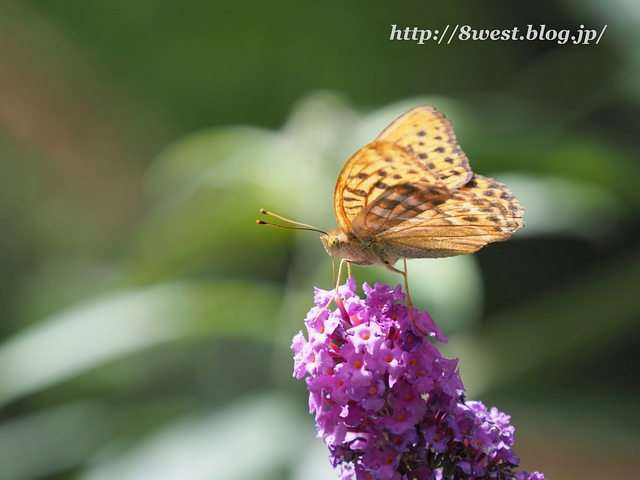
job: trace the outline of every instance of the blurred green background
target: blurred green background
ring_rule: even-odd
[[[308,413],[304,382],[293,381],[290,342],[312,302],[312,286],[332,287],[331,264],[316,235],[255,226],[261,206],[323,229],[333,228],[332,190],[342,163],[401,113],[423,103],[434,105],[450,118],[474,170],[507,183],[526,208],[525,227],[509,242],[490,245],[473,256],[409,262],[411,291],[418,306],[429,310],[451,339],[445,354],[458,357],[469,395],[512,414],[517,433],[515,449],[525,469],[542,471],[551,479],[640,478],[640,60],[640,5],[622,0],[336,2],[30,0],[0,4],[0,479],[53,479],[231,479],[336,479]],[[443,30],[447,24],[500,30],[544,24],[552,29],[607,28],[599,45],[560,45],[553,41],[418,43],[389,40],[391,25]],[[399,283],[401,279],[377,268],[353,268],[358,281]]]

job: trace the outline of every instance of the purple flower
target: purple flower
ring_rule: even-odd
[[[315,415],[318,432],[329,448],[332,464],[340,469],[340,478],[346,480],[460,480],[464,479],[545,480],[541,473],[513,472],[519,461],[511,449],[514,439],[514,428],[509,423],[510,417],[495,408],[488,409],[479,401],[465,401],[464,390],[457,368],[457,359],[446,359],[429,339],[447,341],[429,314],[402,304],[405,297],[400,285],[394,289],[384,284],[362,285],[367,299],[357,297],[355,280],[351,277],[337,292],[315,289],[315,304],[305,319],[308,341],[302,332],[294,337],[291,348],[294,352],[294,376],[307,381],[310,412]],[[338,306],[334,311],[325,307],[331,300]]]

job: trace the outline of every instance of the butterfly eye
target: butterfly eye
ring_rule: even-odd
[[[324,234],[320,236],[322,242],[328,254],[333,257],[339,256],[341,251],[341,244],[338,235],[334,233],[330,233],[328,234]]]

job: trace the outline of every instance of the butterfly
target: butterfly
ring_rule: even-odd
[[[346,163],[340,172],[334,192],[334,207],[338,228],[327,233],[308,225],[290,221],[265,210],[261,212],[301,226],[294,228],[317,231],[328,254],[333,257],[342,257],[344,262],[355,265],[378,265],[403,275],[408,295],[407,272],[394,267],[397,260],[446,257],[476,252],[488,243],[507,240],[524,224],[522,218],[524,210],[506,185],[473,172],[465,155],[458,143],[452,126],[442,113],[430,106],[420,106],[409,111],[390,124],[374,141],[357,151]]]

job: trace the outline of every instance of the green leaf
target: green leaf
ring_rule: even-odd
[[[270,147],[277,135],[266,130],[253,127],[237,126],[230,126],[203,130],[192,133],[174,142],[158,156],[147,172],[146,182],[146,188],[153,198],[163,198],[175,193],[192,182],[198,182],[213,167],[224,161],[234,161],[241,162],[259,155]]]
[[[229,335],[245,336],[262,339],[271,339],[280,297],[278,292],[270,288],[248,284],[225,282],[197,283],[177,282],[144,289],[134,289],[115,293],[74,307],[42,321],[38,324],[21,332],[0,346],[0,404],[69,379],[114,360],[154,346],[180,339]]]

